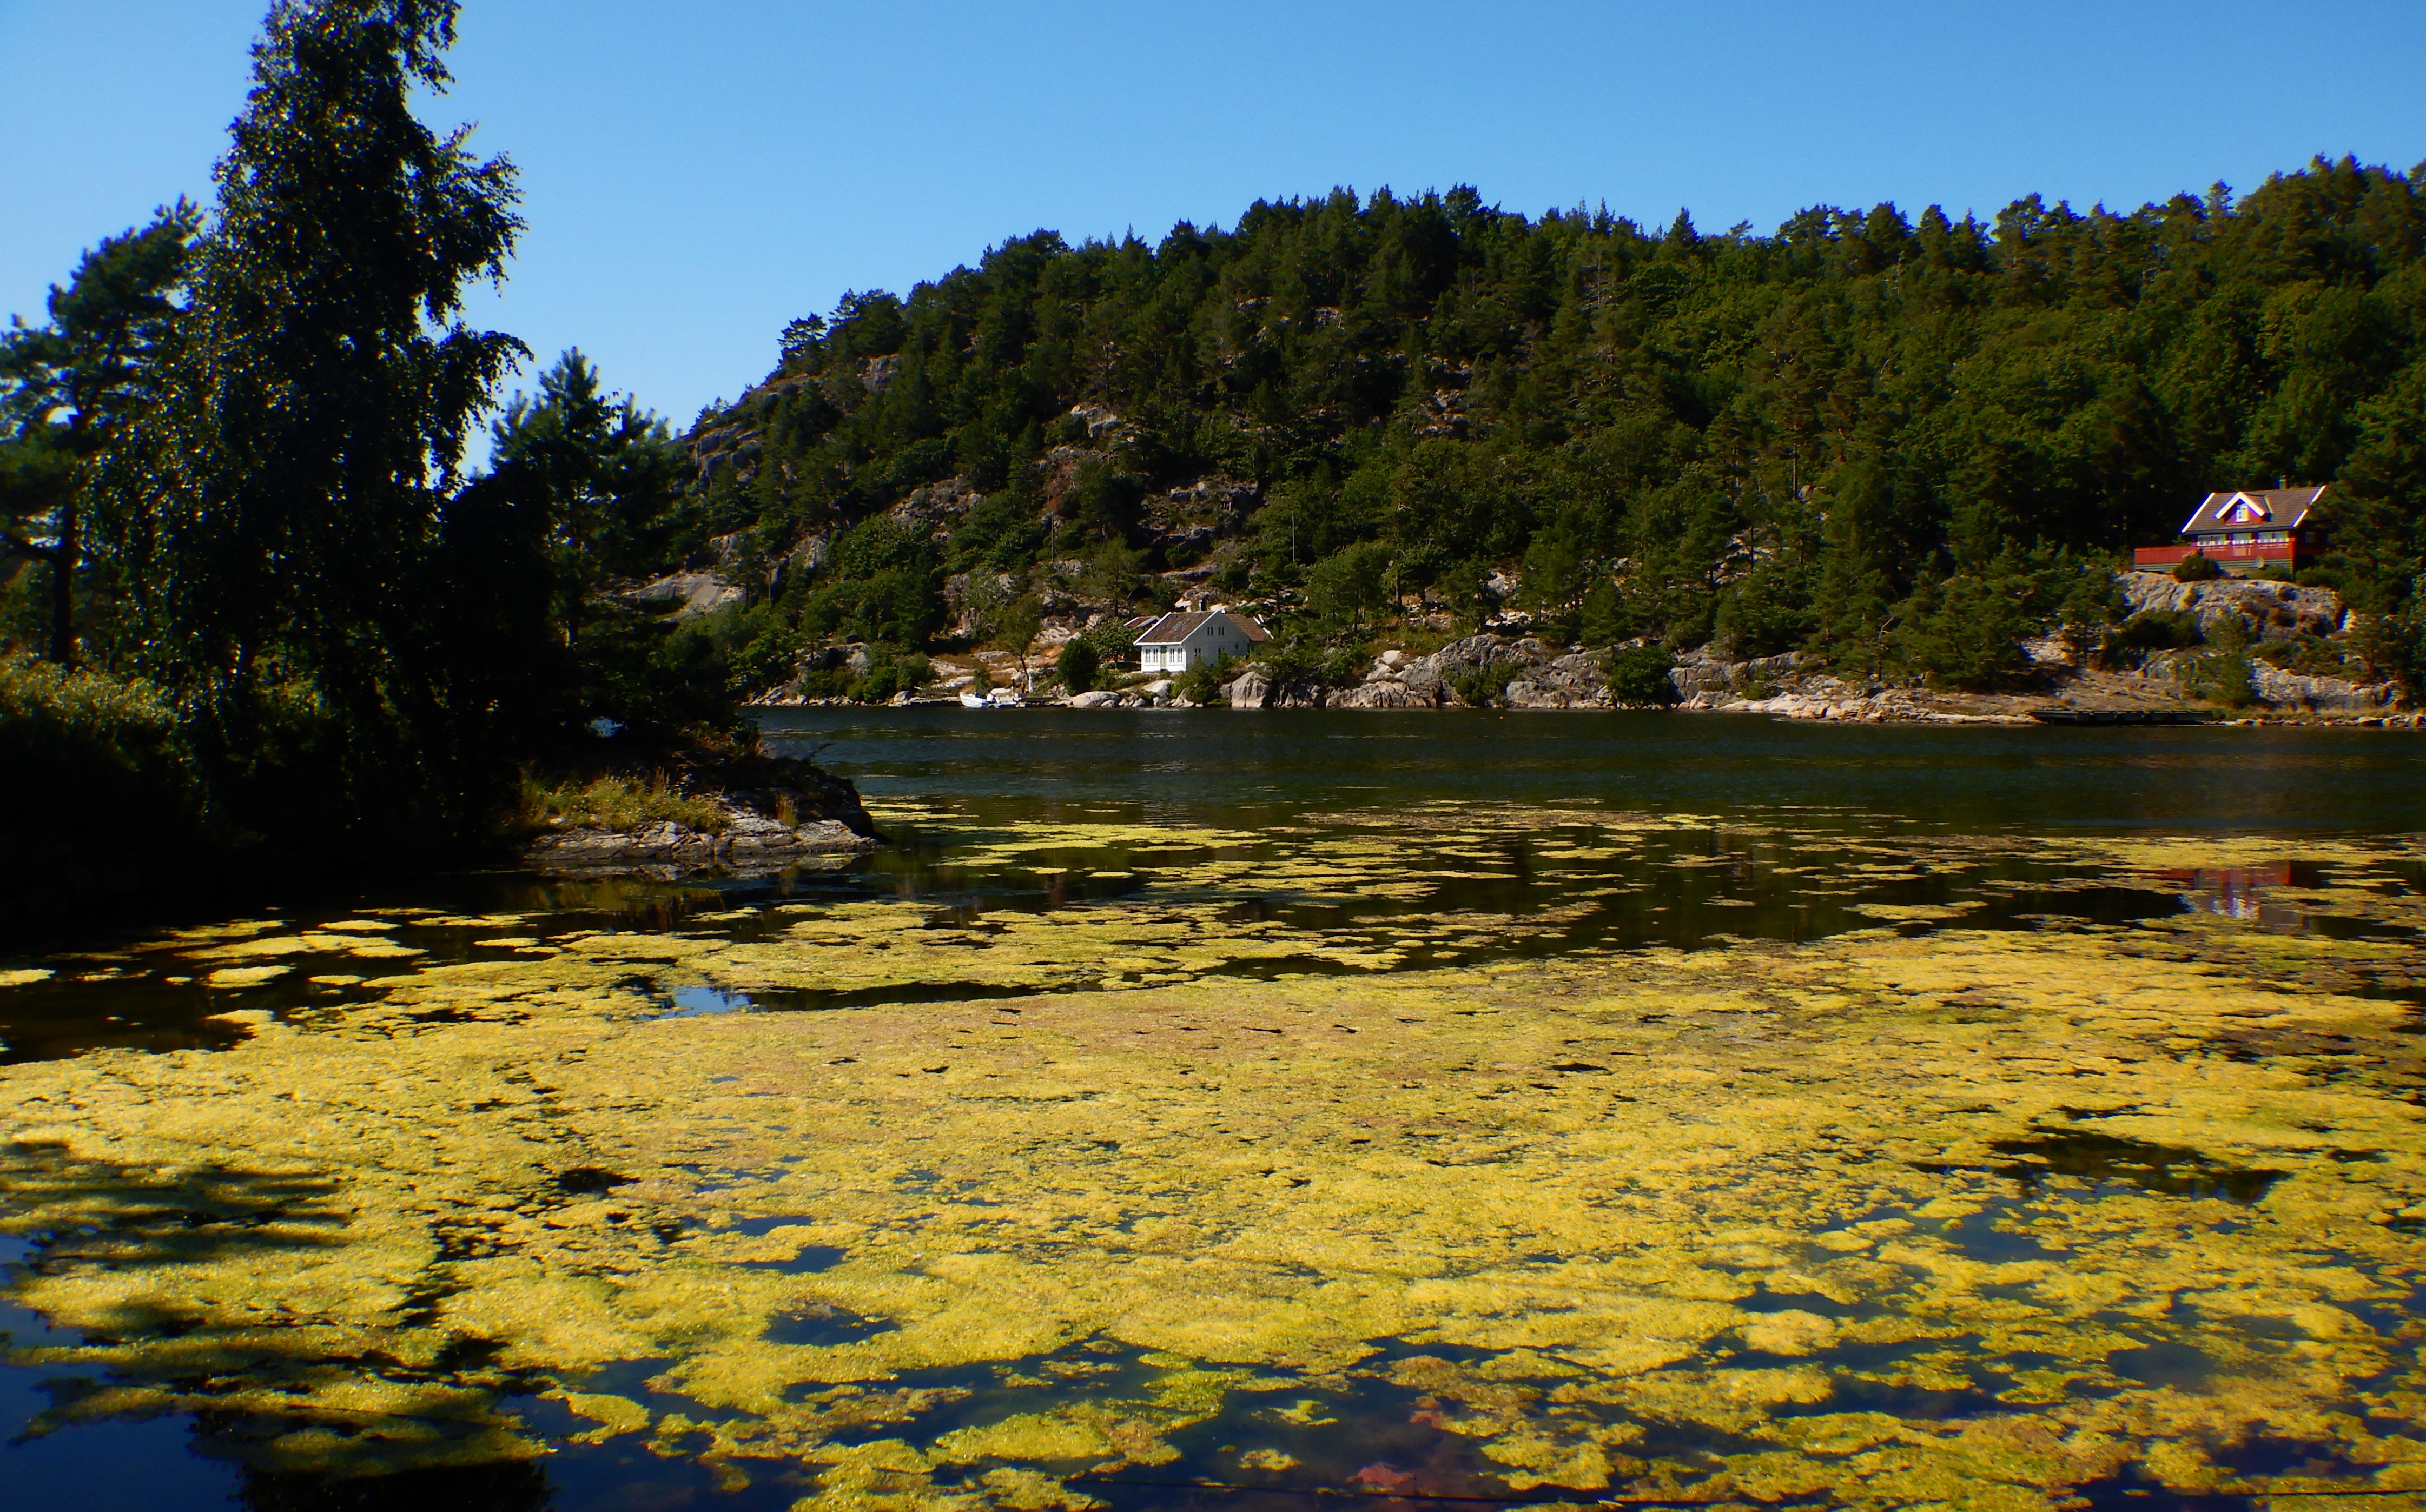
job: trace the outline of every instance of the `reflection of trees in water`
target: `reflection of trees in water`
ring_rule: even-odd
[[[338,1477],[249,1471],[240,1491],[241,1505],[251,1512],[542,1512],[555,1504],[546,1473],[536,1462],[521,1460],[469,1467],[425,1470],[376,1477]]]

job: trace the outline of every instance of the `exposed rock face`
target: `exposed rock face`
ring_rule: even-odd
[[[1681,700],[1685,700],[1768,696],[1770,690],[1801,675],[1813,662],[1800,651],[1729,663],[1705,647],[1679,654],[1670,675]]]
[[[2279,711],[2347,716],[2383,714],[2398,701],[2398,685],[2390,683],[2362,684],[2339,678],[2291,673],[2253,657],[2248,662],[2251,686],[2258,700]],[[2196,680],[2192,672],[2203,653],[2193,651],[2174,651],[2151,654],[2138,670],[2137,678],[2154,684],[2166,693],[2183,697]]]
[[[2260,700],[2274,707],[2332,714],[2369,715],[2384,713],[2395,705],[2398,687],[2393,684],[2362,684],[2340,679],[2290,673],[2259,661],[2251,662],[2253,687]]]
[[[1889,722],[2024,725],[2033,722],[2026,716],[2003,714],[1977,714],[1929,708],[1917,703],[1899,689],[1871,693],[1826,678],[1820,681],[1833,686],[1753,700],[1747,699],[1689,703],[1687,707],[1708,707],[1725,712],[1763,714],[1790,719],[1877,723]]]
[[[1159,543],[1167,558],[1182,561],[1202,555],[1224,536],[1235,534],[1258,499],[1257,485],[1217,473],[1147,496],[1143,502],[1141,524]]]
[[[582,827],[541,835],[525,849],[525,861],[542,869],[555,871],[643,870],[665,876],[712,869],[749,875],[769,873],[826,857],[835,864],[878,847],[881,840],[853,783],[804,761],[754,755],[687,766],[682,772],[683,786],[711,800],[723,814],[723,828],[711,833],[671,820],[622,831]]]
[[[1554,709],[1607,707],[1610,704],[1609,690],[1596,656],[1579,652],[1558,656],[1508,683],[1504,695],[1508,707],[1518,709]]]
[[[796,825],[745,811],[736,811],[722,832],[704,832],[671,820],[636,830],[613,831],[584,828],[544,836],[527,850],[528,861],[549,870],[595,870],[667,866],[687,869],[715,868],[747,873],[778,870],[817,857],[845,857],[874,850],[879,843],[872,837],[856,833],[839,820],[817,819]]]
[[[714,571],[698,571],[669,574],[626,593],[625,598],[661,612],[671,610],[672,618],[678,620],[697,617],[743,599],[746,591]]]
[[[1272,707],[1273,683],[1260,671],[1251,668],[1226,686],[1223,691],[1230,707],[1237,709],[1257,709]]]
[[[1430,708],[1437,706],[1432,698],[1412,690],[1402,682],[1395,680],[1367,681],[1354,688],[1337,691],[1328,703],[1336,708],[1377,709]]]
[[[2265,639],[2288,638],[2303,632],[2326,636],[2347,629],[2348,612],[2338,595],[2327,589],[2257,580],[2227,578],[2182,584],[2164,574],[2133,571],[2119,574],[2118,581],[2129,612],[2165,611],[2194,614],[2202,632],[2208,632],[2225,617],[2238,617]]]

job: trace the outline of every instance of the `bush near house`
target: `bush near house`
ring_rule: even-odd
[[[1065,643],[1056,657],[1055,667],[1056,674],[1065,690],[1074,695],[1091,691],[1096,686],[1100,667],[1099,654],[1094,645],[1082,636]]]

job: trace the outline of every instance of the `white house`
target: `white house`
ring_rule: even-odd
[[[1173,612],[1155,620],[1136,640],[1141,670],[1177,673],[1216,663],[1223,657],[1245,657],[1256,644],[1270,639],[1267,630],[1251,619],[1234,611],[1219,609]]]

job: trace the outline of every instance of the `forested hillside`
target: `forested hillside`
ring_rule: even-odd
[[[913,646],[947,629],[980,637],[1054,605],[1168,602],[1145,574],[1195,568],[1224,594],[1264,602],[1301,643],[1349,640],[1376,617],[1522,609],[1589,643],[1641,636],[1755,653],[1802,647],[1869,671],[1994,680],[2021,635],[2112,613],[2107,575],[2131,543],[2164,543],[2206,491],[2287,479],[2336,484],[2336,554],[2307,572],[2377,615],[2405,610],[2416,591],[2426,474],[2426,265],[2418,175],[2323,159],[2236,200],[2222,188],[2123,214],[2021,200],[1987,224],[1928,211],[1810,209],[1771,233],[1643,228],[1604,213],[1507,214],[1470,191],[1254,204],[1235,227],[1075,247],[1040,231],[900,297],[863,293],[787,329],[775,372],[697,426],[694,541],[730,536],[767,589],[726,631],[745,680],[775,681],[803,651],[838,636]],[[2400,661],[2415,651],[2415,615],[2379,622],[2376,655]]]

